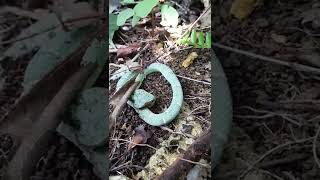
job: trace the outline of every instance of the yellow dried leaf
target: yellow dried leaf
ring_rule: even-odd
[[[231,7],[230,12],[230,14],[235,16],[235,17],[239,19],[243,19],[249,16],[252,12],[257,4],[259,0],[234,0]]]
[[[191,52],[193,53],[190,53],[186,59],[182,62],[182,66],[185,68],[186,68],[191,64],[192,64],[194,60],[198,57],[198,54],[195,52]]]

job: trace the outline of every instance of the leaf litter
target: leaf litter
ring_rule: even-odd
[[[191,110],[181,112],[181,118],[178,118],[166,126],[169,130],[150,126],[141,120],[136,112],[130,106],[126,105],[120,114],[110,133],[109,150],[109,155],[111,175],[117,175],[116,170],[131,178],[138,178],[147,179],[149,174],[155,177],[161,173],[172,162],[176,159],[177,154],[190,145],[199,135],[202,132],[210,127],[210,113],[207,109],[210,105],[210,86],[181,78],[179,80],[182,85],[185,98],[185,104],[182,108],[196,109],[193,113]],[[199,80],[205,80],[210,78],[210,71],[206,68],[206,64],[210,63],[210,49],[191,49],[180,50],[170,53],[166,47],[167,43],[166,39],[173,38],[162,33],[159,33],[159,39],[164,39],[164,41],[159,40],[154,42],[147,42],[151,44],[149,49],[138,57],[142,66],[146,67],[152,63],[159,62],[166,64],[171,67],[175,74]],[[150,109],[155,113],[161,113],[170,105],[172,94],[170,86],[160,73],[155,73],[147,76],[141,88],[151,93],[156,96],[155,104]],[[114,54],[109,55],[110,63],[115,64],[110,66],[109,77],[112,77],[109,82],[109,98],[115,93],[116,79],[121,72],[126,69],[126,65],[119,64],[118,57]],[[145,30],[137,27],[133,28],[135,32],[118,30],[137,41],[128,39],[130,43],[147,39],[152,38],[144,33]],[[193,50],[198,54],[197,60],[190,64],[188,69],[181,68],[181,64]],[[123,44],[123,41],[117,38],[117,32],[114,39],[114,44]],[[156,165],[157,160],[163,161],[160,166]],[[159,42],[165,46],[158,48]],[[204,106],[199,109],[196,108],[200,106]],[[109,108],[109,113],[113,110]],[[124,153],[123,149],[128,149]],[[180,125],[176,124],[181,121]],[[187,117],[191,113],[191,117]],[[141,47],[145,46],[142,43]],[[122,57],[129,59],[128,57]]]

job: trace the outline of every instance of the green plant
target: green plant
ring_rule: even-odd
[[[179,44],[186,45],[190,45],[196,48],[211,48],[211,33],[209,32],[207,32],[205,36],[203,31],[198,32],[194,29],[190,32],[185,35],[185,36],[176,42]]]
[[[109,43],[113,48],[114,46],[112,39],[116,30],[118,30],[118,27],[123,26],[127,20],[131,18],[131,25],[134,27],[140,20],[141,19],[147,17],[152,11],[154,7],[159,6],[161,14],[161,22],[160,24],[164,26],[171,26],[175,27],[178,25],[178,21],[179,15],[177,11],[173,7],[168,4],[161,4],[160,5],[159,0],[144,0],[137,2],[132,1],[134,0],[124,0],[120,3],[124,5],[129,4],[137,4],[132,8],[127,8],[123,10],[119,13],[117,15],[113,13],[109,15]]]

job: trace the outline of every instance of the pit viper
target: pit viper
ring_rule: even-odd
[[[182,106],[183,100],[183,94],[182,87],[178,79],[175,74],[167,65],[159,63],[154,63],[150,65],[141,73],[136,74],[137,72],[130,71],[128,70],[122,75],[118,81],[116,86],[116,90],[118,90],[122,87],[131,79],[137,75],[135,81],[140,83],[127,102],[127,104],[134,108],[138,114],[140,118],[148,124],[154,126],[161,126],[169,123],[176,118],[179,113]],[[148,108],[153,105],[155,98],[153,95],[139,88],[146,76],[150,74],[156,72],[160,72],[169,83],[171,85],[172,95],[172,100],[170,105],[164,112],[157,114],[154,113]]]

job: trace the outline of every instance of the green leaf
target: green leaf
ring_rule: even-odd
[[[132,25],[133,27],[138,23],[141,18],[137,16],[133,16],[132,21]]]
[[[119,26],[117,26],[117,15],[111,14],[109,14],[109,45],[114,46],[113,39],[112,41],[115,31],[118,30]]]
[[[172,7],[168,5],[162,5],[161,8],[161,19],[162,19],[160,24],[164,26],[168,26],[177,27],[179,18],[179,15],[177,11]]]
[[[199,34],[198,43],[202,49],[204,46],[204,33],[201,31]]]
[[[104,109],[108,106],[106,100],[102,97],[106,96],[107,89],[95,87],[93,88],[87,89],[83,91],[78,99],[77,106],[73,106],[72,112],[72,116],[74,120],[80,121],[80,129],[76,133],[77,138],[79,143],[83,145],[88,146],[95,147],[100,146],[106,143],[107,135],[107,131],[108,127],[105,121],[108,117],[107,116],[107,111]]]
[[[188,33],[179,40],[178,39],[177,44],[179,44],[188,45],[190,41],[189,39],[190,33],[189,31]]]
[[[106,57],[107,47],[108,49],[107,43],[105,40],[99,41],[96,39],[95,39],[87,50],[82,59],[83,59],[81,63],[83,65],[85,65],[89,63],[98,63],[98,65],[96,69],[92,75],[90,76],[85,85],[84,88],[88,88],[92,86],[96,81],[102,72],[106,62]]]
[[[69,55],[79,47],[80,47],[81,43],[86,37],[89,32],[93,30],[92,28],[82,28],[80,29],[76,29],[69,32],[66,32],[62,30],[59,32],[57,34],[51,41],[47,42],[46,46],[41,48],[33,57],[27,67],[26,70],[23,83],[24,90],[29,90],[33,84],[41,79],[58,65]]]
[[[124,10],[119,13],[117,19],[117,26],[123,26],[125,24],[126,20],[133,16],[134,14],[134,13],[133,9],[129,8],[128,8]]]
[[[211,48],[212,41],[211,38],[211,34],[212,33],[208,32],[206,34],[206,46],[207,48]]]
[[[191,38],[190,36],[191,40],[191,43],[195,45],[197,42],[197,33],[195,29],[193,29],[191,33]]]
[[[159,2],[159,0],[144,0],[140,2],[134,7],[134,9],[135,15],[141,18],[143,18],[147,16],[151,11]]]

